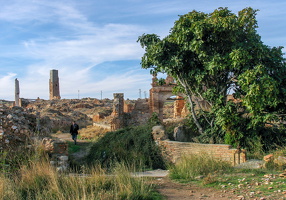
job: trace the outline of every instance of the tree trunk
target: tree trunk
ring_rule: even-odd
[[[184,87],[189,104],[190,102],[190,106],[191,110],[190,111],[195,124],[197,127],[200,134],[203,134],[203,129],[198,120],[195,112],[193,100],[192,102],[192,93],[186,84],[178,77],[178,80],[183,87]]]

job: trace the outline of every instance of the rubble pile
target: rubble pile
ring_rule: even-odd
[[[18,148],[25,144],[29,143],[30,136],[32,136],[35,131],[36,127],[37,120],[35,115],[26,113],[23,108],[19,107],[15,107],[9,108],[3,105],[0,105],[0,149],[2,150],[9,149],[9,150]]]
[[[0,149],[17,148],[25,144],[29,144],[32,137],[36,136],[42,138],[58,131],[68,132],[72,121],[77,121],[81,128],[92,124],[92,114],[112,109],[112,100],[89,100],[91,99],[83,100],[44,100],[38,99],[35,101],[29,102],[23,107],[11,106],[9,107],[4,104],[0,104]]]
[[[33,102],[32,102],[27,105],[27,109],[32,113],[39,116],[41,120],[40,125],[41,123],[41,129],[49,129],[47,130],[40,130],[46,132],[55,132],[59,131],[66,132],[69,130],[70,125],[72,121],[76,121],[81,127],[85,127],[92,124],[92,120],[93,116],[99,113],[106,112],[111,113],[112,105],[112,101],[107,99],[99,101],[100,100],[94,100],[88,99],[84,100],[74,99],[50,100],[43,100],[39,99]],[[43,126],[44,124],[45,128]]]
[[[264,165],[267,165],[267,163],[271,163],[271,162],[282,168],[285,168],[286,164],[286,156],[278,155],[271,154],[264,156],[263,160],[265,161]],[[286,178],[286,173],[285,176]]]

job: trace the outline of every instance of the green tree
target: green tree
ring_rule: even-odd
[[[282,47],[274,48],[264,45],[256,30],[257,26],[256,15],[257,10],[246,8],[235,14],[226,8],[219,8],[209,14],[196,11],[180,16],[170,31],[169,35],[162,39],[154,34],[144,34],[137,39],[145,50],[141,62],[142,68],[151,69],[151,73],[166,73],[174,78],[185,95],[189,104],[191,115],[196,126],[201,134],[220,132],[227,138],[231,138],[228,142],[238,146],[246,131],[253,131],[269,122],[280,120],[285,112],[285,103],[284,103],[286,87],[285,59],[283,58]],[[202,109],[195,110],[195,106],[202,108],[201,102],[207,103],[210,109],[206,110]],[[231,92],[237,101],[228,101],[227,97]]]

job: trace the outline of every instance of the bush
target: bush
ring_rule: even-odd
[[[151,130],[151,126],[141,126],[137,127],[131,127],[123,129],[113,132],[108,132],[93,145],[90,149],[90,151],[86,158],[87,165],[94,165],[98,163],[106,167],[112,167],[113,163],[124,163],[128,165],[133,165],[139,168],[159,168],[164,169],[165,165],[159,149],[155,143],[152,137]]]

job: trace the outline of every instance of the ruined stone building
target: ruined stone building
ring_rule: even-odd
[[[49,94],[50,100],[57,99],[61,99],[60,94],[59,83],[58,70],[53,69],[53,70],[50,71],[49,88]]]
[[[173,78],[169,76],[165,79],[165,84],[162,85],[158,84],[156,75],[154,75],[152,79],[152,83],[151,85],[152,87],[149,92],[150,94],[149,105],[150,113],[154,112],[158,114],[160,120],[163,120],[164,102],[172,96],[174,96],[173,92],[173,88],[176,84]],[[177,97],[173,99],[174,101],[174,118],[183,117],[186,115],[187,109],[186,111],[185,101],[183,97],[181,96],[175,96]]]

